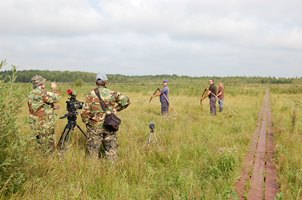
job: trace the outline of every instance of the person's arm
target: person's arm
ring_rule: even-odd
[[[216,95],[218,97],[222,94],[222,93],[223,92],[218,90],[219,93]]]
[[[220,88],[219,90],[218,88],[218,92],[217,97],[221,97],[219,96],[222,95],[224,91],[224,88]]]
[[[156,93],[152,95],[151,94],[151,98],[157,97],[161,95],[162,93],[163,92],[158,89]]]
[[[43,90],[45,91],[42,94],[42,99],[44,103],[51,104],[57,103],[60,99],[61,97],[60,93],[57,91],[57,87],[56,83],[51,83],[52,92]]]
[[[114,93],[117,105],[118,106],[115,106],[116,111],[120,111],[128,107],[130,103],[130,101],[129,97],[126,96],[118,92],[117,92],[115,93]]]
[[[91,105],[93,101],[93,96],[92,98],[91,94],[90,94],[86,96],[85,99],[82,109],[81,115],[82,121],[82,122],[86,124],[90,121],[89,120],[93,114],[91,111]]]
[[[211,88],[212,90],[211,86],[211,84],[207,92],[207,96],[209,97],[211,93]]]

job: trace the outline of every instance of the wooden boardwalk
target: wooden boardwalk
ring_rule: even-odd
[[[271,109],[269,97],[269,92],[267,91],[264,98],[264,102],[261,110],[259,114],[259,118],[256,129],[253,136],[252,140],[252,144],[249,152],[245,159],[242,172],[241,177],[236,184],[236,191],[240,199],[258,200],[262,200],[264,199],[269,200],[274,199],[276,195],[279,191],[279,186],[277,182],[276,168],[273,159],[274,153],[275,147],[274,149],[272,126]]]

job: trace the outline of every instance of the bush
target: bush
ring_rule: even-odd
[[[1,75],[0,78],[0,120],[0,196],[7,196],[18,191],[21,187],[25,180],[24,166],[26,162],[26,158],[24,156],[22,152],[25,148],[25,146],[20,136],[20,130],[17,124],[17,117],[20,110],[20,102],[18,101],[20,97],[16,94],[17,89],[14,83],[16,76],[16,68],[14,65],[12,68],[12,76],[7,76]],[[0,63],[0,71],[5,64],[5,60]]]
[[[85,82],[81,79],[78,79],[74,81],[73,85],[77,87],[82,87],[84,83]]]

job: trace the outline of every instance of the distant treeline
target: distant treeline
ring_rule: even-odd
[[[172,75],[152,75],[132,76],[116,74],[107,74],[108,78],[110,82],[117,83],[135,83],[159,81],[166,79],[175,81],[179,80],[186,81],[198,81],[210,79],[214,79],[216,81],[222,81],[226,83],[233,84],[249,83],[272,84],[287,84],[295,82],[301,82],[302,78],[286,78],[264,77],[247,77],[243,76],[225,77],[201,77],[179,76],[174,74]],[[23,70],[21,71],[17,71],[17,75],[16,82],[30,82],[31,78],[36,75],[41,75],[49,81],[62,82],[72,82],[79,81],[87,83],[94,83],[96,74],[91,72],[69,71],[61,71],[39,70]],[[0,75],[11,75],[12,71],[10,70],[7,70],[0,72]]]

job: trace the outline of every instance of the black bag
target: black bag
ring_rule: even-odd
[[[112,131],[118,131],[119,127],[119,126],[121,123],[121,119],[120,119],[113,113],[108,113],[110,114],[106,114],[105,117],[103,125],[107,130]],[[101,106],[104,112],[105,112],[109,109],[108,108],[106,104],[100,96],[99,91],[97,88],[93,90],[95,91],[95,92],[100,101]]]
[[[118,131],[119,127],[120,123],[121,125],[121,120],[113,113],[109,113],[111,114],[106,114],[105,119],[103,125],[107,130],[112,131]]]

